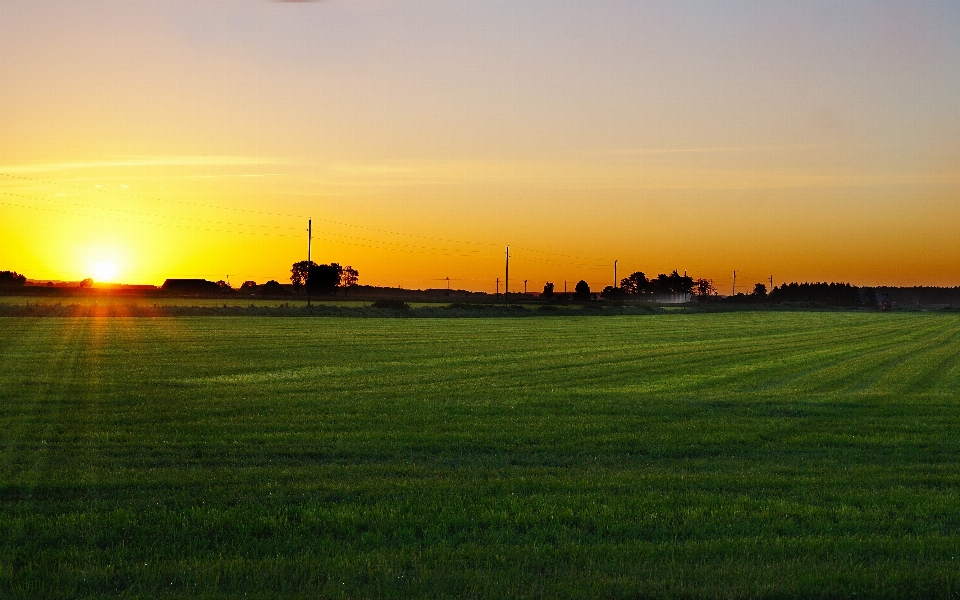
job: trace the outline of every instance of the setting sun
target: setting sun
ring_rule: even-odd
[[[117,270],[115,264],[110,261],[101,261],[95,264],[93,271],[95,281],[100,282],[112,282],[116,276]]]

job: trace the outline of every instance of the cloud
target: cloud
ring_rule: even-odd
[[[798,150],[815,149],[823,146],[812,144],[803,145],[786,145],[752,146],[708,147],[674,148],[621,148],[606,150],[605,152],[616,154],[636,155],[649,154],[682,154],[705,153],[732,153],[755,152],[765,152],[783,150]]]
[[[47,163],[43,163],[12,165],[0,165],[0,173],[13,174],[48,172],[81,169],[93,169],[170,166],[253,165],[274,164],[275,161],[261,158],[234,156],[157,156],[155,157],[134,157],[112,160]]]

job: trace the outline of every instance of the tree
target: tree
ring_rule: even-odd
[[[627,293],[620,287],[606,286],[600,293],[600,297],[606,300],[622,300]]]
[[[309,268],[306,284],[309,293],[324,294],[332,294],[341,285],[343,269],[339,264],[335,263],[330,264],[314,265]]]
[[[554,284],[551,282],[546,282],[543,288],[542,296],[547,299],[551,298],[554,294]]]
[[[848,306],[855,307],[861,305],[861,296],[860,289],[847,283],[805,283],[799,284],[795,282],[775,287],[769,292],[769,300],[774,303],[789,302],[815,302],[830,306]]]
[[[91,278],[86,278],[79,282],[78,287],[83,288],[89,288],[93,286],[94,282],[95,281]]]
[[[241,285],[240,289],[243,290],[247,290],[252,291],[256,286],[256,282],[251,280],[247,280],[249,281],[244,281]]]
[[[623,291],[625,293],[629,295],[642,295],[650,292],[650,283],[643,272],[635,272],[620,281],[620,287]]]
[[[357,285],[359,278],[359,272],[350,266],[343,268],[342,274],[341,287],[348,288]]]
[[[754,289],[751,295],[757,298],[763,299],[767,297],[767,291],[766,286],[762,283],[758,283],[754,285]]]
[[[225,291],[232,291],[232,288],[229,283],[223,280],[217,280],[216,284],[220,290]]]
[[[280,283],[274,280],[270,280],[264,284],[261,288],[259,293],[262,295],[281,295],[288,294],[288,291],[284,289]]]
[[[310,268],[318,265],[310,261],[300,261],[292,265],[290,280],[296,290],[298,291],[306,285]]]
[[[26,277],[14,271],[0,271],[0,286],[23,286],[26,281]]]
[[[695,284],[693,278],[686,275],[680,275],[678,271],[674,270],[670,275],[660,273],[657,278],[650,283],[655,293],[664,294],[692,294],[694,289]]]
[[[591,291],[589,286],[585,280],[580,280],[575,287],[575,297],[582,300],[589,300]]]
[[[703,278],[699,278],[695,281],[693,290],[694,294],[701,299],[705,299],[717,293],[717,289],[714,285],[713,280],[708,280]]]

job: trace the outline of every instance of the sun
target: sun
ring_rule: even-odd
[[[100,282],[110,282],[115,278],[117,270],[115,264],[111,261],[98,261],[94,266],[94,280]]]

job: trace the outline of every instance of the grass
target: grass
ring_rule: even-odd
[[[239,295],[231,297],[215,298],[167,297],[163,296],[92,294],[90,295],[60,296],[8,296],[0,295],[0,306],[46,305],[120,307],[221,307],[225,305],[229,307],[246,307],[251,304],[264,307],[288,306],[297,307],[306,307],[306,296],[290,296],[283,299],[268,299]],[[313,298],[312,303],[317,305],[332,306],[351,306],[368,304],[369,303],[348,298],[332,299],[319,299]]]
[[[738,597],[958,597],[960,588],[960,319],[947,313],[736,313],[525,319],[68,318],[0,319],[0,598],[157,597]]]
[[[407,303],[394,300],[314,303],[310,308],[304,304],[276,303],[219,303],[206,300],[177,299],[176,303],[157,304],[108,302],[103,304],[95,302],[77,303],[25,302],[20,304],[0,302],[0,317],[186,317],[190,316],[215,317],[233,316],[254,317],[348,317],[467,318],[608,315],[647,315],[663,311],[658,306],[650,304],[626,306],[595,304],[547,305],[527,304],[523,305],[443,303]],[[701,307],[689,306],[684,310],[691,312],[701,312]]]

